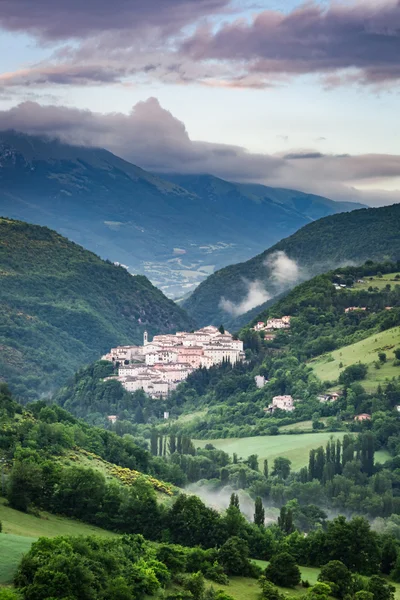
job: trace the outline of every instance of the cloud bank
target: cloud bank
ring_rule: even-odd
[[[13,129],[27,133],[55,137],[65,142],[79,145],[103,147],[145,169],[162,172],[199,173],[209,173],[230,180],[246,182],[256,182],[268,185],[302,190],[341,200],[363,202],[373,205],[389,204],[400,200],[399,192],[379,192],[379,181],[396,180],[400,174],[400,155],[367,154],[354,156],[321,154],[310,150],[293,150],[283,155],[252,153],[240,146],[204,142],[191,139],[183,122],[162,107],[155,97],[136,104],[129,114],[117,113],[102,114],[90,111],[53,105],[44,106],[36,102],[25,102],[7,110],[0,111],[0,130]],[[369,191],[360,190],[358,186],[365,188],[371,186]]]
[[[28,33],[40,44],[49,48],[49,57],[39,64],[31,65],[22,70],[5,74],[0,78],[0,89],[8,87],[105,84],[152,79],[181,84],[195,82],[216,86],[264,88],[301,75],[317,75],[327,87],[353,83],[383,87],[398,85],[400,78],[400,0],[351,0],[345,3],[308,1],[288,11],[254,9],[250,0],[240,3],[229,0],[116,0],[111,3],[107,0],[72,0],[67,3],[63,0],[0,0],[0,27],[8,31]]]

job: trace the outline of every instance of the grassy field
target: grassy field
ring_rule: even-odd
[[[10,583],[12,579],[22,555],[29,551],[31,544],[39,537],[52,537],[60,535],[97,535],[105,537],[114,537],[114,533],[70,519],[53,515],[43,512],[38,516],[22,513],[6,506],[4,500],[0,499],[0,520],[4,529],[0,536],[0,585]]]
[[[211,584],[217,589],[222,589],[236,600],[259,600],[260,596],[260,590],[256,580],[242,577],[230,577],[230,583],[228,586],[224,586],[213,583]],[[316,584],[320,569],[309,567],[300,567],[301,575],[303,580],[308,580],[311,585]],[[300,586],[293,589],[285,588],[279,588],[280,592],[287,596],[293,597],[297,596],[301,596],[305,594],[305,589]],[[254,562],[263,568],[267,566],[268,563],[264,561],[254,560]]]
[[[3,526],[3,533],[34,538],[42,536],[48,537],[52,537],[60,535],[99,535],[109,537],[116,536],[114,533],[70,519],[63,517],[59,517],[45,512],[41,512],[39,517],[17,511],[5,505],[4,500],[0,500],[0,520]]]
[[[388,283],[393,287],[396,285],[400,285],[400,279],[396,280],[396,275],[400,275],[400,274],[392,273],[390,274],[384,274],[381,278],[377,277],[368,277],[364,278],[364,283],[356,283],[353,287],[348,289],[360,290],[362,289],[367,290],[371,286],[374,288],[383,289]]]
[[[0,585],[3,585],[11,583],[17,567],[23,555],[28,552],[35,538],[3,534],[0,534]]]
[[[367,391],[372,391],[377,388],[378,384],[384,383],[386,379],[391,379],[395,376],[400,376],[400,366],[395,366],[394,353],[394,349],[400,347],[400,327],[395,327],[388,330],[374,334],[363,340],[321,356],[314,359],[309,363],[317,377],[323,381],[332,381],[337,380],[342,369],[354,363],[361,362],[369,365],[367,377],[362,383]],[[374,367],[373,363],[378,360],[378,353],[382,351],[386,353],[388,360],[378,370]],[[342,368],[338,365],[343,364]]]
[[[279,427],[279,432],[283,433],[291,431],[300,432],[308,432],[312,433],[312,421],[310,420],[306,420],[308,421],[303,421]],[[320,421],[325,423],[327,422],[327,418],[321,418]]]
[[[252,454],[257,454],[259,458],[260,464],[266,457],[271,465],[275,457],[282,456],[289,458],[292,462],[292,469],[297,471],[302,467],[308,464],[310,450],[326,444],[332,435],[336,438],[342,439],[344,432],[338,432],[333,434],[329,432],[313,433],[294,435],[264,436],[241,438],[234,438],[207,440],[193,440],[196,447],[204,447],[207,443],[211,443],[217,448],[221,449],[230,454],[237,453],[238,457],[246,458]]]

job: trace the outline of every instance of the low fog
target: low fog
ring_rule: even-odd
[[[229,507],[231,494],[235,493],[239,496],[240,510],[249,522],[252,522],[254,518],[254,509],[255,502],[245,490],[237,490],[228,486],[214,492],[204,485],[197,483],[188,485],[186,489],[188,492],[196,495],[208,506],[220,512],[224,512]],[[265,511],[265,524],[268,525],[276,522],[279,515],[279,509],[263,503]]]
[[[259,279],[249,281],[244,279],[247,289],[245,298],[240,303],[235,303],[222,297],[219,304],[221,308],[232,316],[237,317],[263,304],[275,296],[281,293],[298,282],[305,277],[304,273],[296,261],[288,257],[284,251],[277,251],[270,254],[264,262],[266,270],[266,282]]]

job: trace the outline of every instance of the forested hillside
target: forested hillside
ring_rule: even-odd
[[[25,400],[54,391],[83,364],[93,361],[114,345],[140,342],[145,328],[152,334],[191,328],[191,320],[175,303],[168,299],[143,276],[132,276],[126,270],[100,258],[49,229],[3,218],[0,221],[0,379],[8,382],[16,394]]]
[[[248,308],[244,307],[243,314],[238,315],[227,312],[220,304],[222,298],[236,305],[241,303],[249,296],[249,282],[259,282],[258,289],[265,289],[273,296],[292,287],[296,282],[292,277],[286,278],[284,268],[276,278],[270,260],[276,252],[282,252],[298,266],[298,280],[308,279],[313,275],[325,272],[337,266],[355,263],[360,264],[369,259],[376,260],[392,259],[397,260],[400,256],[400,204],[391,206],[373,209],[364,209],[327,217],[307,225],[291,236],[283,240],[247,262],[230,266],[216,272],[203,282],[183,304],[188,313],[201,325],[212,323],[218,325],[222,322],[227,326],[233,328],[242,326],[252,318],[262,308],[254,309],[250,314],[246,314]],[[255,299],[253,307],[258,303]]]

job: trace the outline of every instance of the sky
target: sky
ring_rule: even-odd
[[[0,0],[0,129],[14,128],[28,133],[55,136],[70,143],[102,146],[146,169],[162,172],[210,173],[227,179],[300,189],[338,199],[378,205],[400,202],[400,0],[196,0]]]

